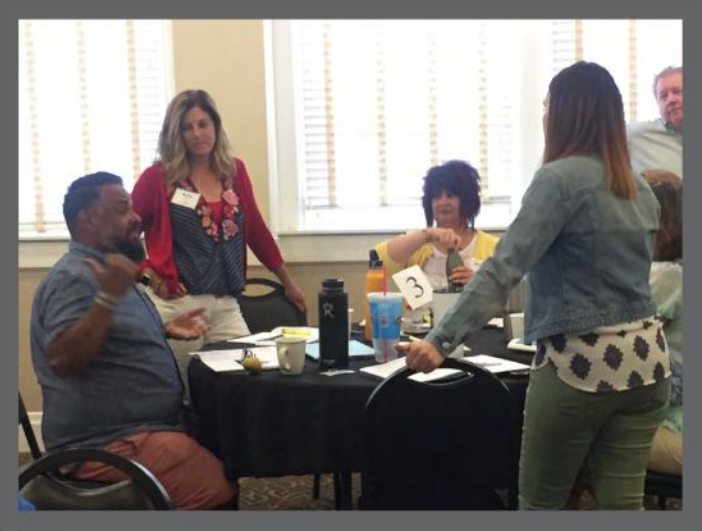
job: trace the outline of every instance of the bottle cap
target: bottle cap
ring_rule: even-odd
[[[343,290],[344,286],[344,283],[343,279],[332,278],[328,278],[323,280],[322,285],[323,289],[328,290]]]
[[[383,266],[383,263],[380,259],[375,249],[371,249],[369,252],[369,268],[374,269],[379,268]]]

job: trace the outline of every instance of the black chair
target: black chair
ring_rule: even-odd
[[[24,404],[21,393],[19,395],[19,423],[23,430],[27,442],[31,452],[32,458],[36,460],[42,457],[42,454]]]
[[[644,491],[645,495],[656,496],[659,509],[664,510],[667,508],[667,502],[668,498],[682,499],[682,476],[647,470]]]
[[[365,411],[367,468],[363,472],[362,493],[360,503],[361,509],[404,510],[445,510],[504,509],[506,505],[496,490],[506,487],[508,499],[512,499],[509,491],[515,487],[516,462],[512,437],[513,428],[512,405],[509,390],[501,381],[485,370],[448,357],[441,367],[463,369],[463,374],[449,379],[423,383],[408,379],[414,372],[406,368],[381,383],[369,398]]]
[[[173,505],[167,492],[160,482],[143,466],[133,461],[100,449],[70,449],[48,454],[35,461],[19,474],[19,492],[39,510],[173,510]],[[112,484],[100,484],[84,481],[76,481],[63,477],[61,469],[73,464],[93,461],[105,463],[127,473],[128,479]]]
[[[238,299],[242,314],[252,334],[271,330],[279,326],[307,326],[306,315],[285,297],[283,285],[278,282],[263,278],[251,278],[247,280],[245,290]],[[255,286],[262,286],[266,288],[263,294],[255,293]]]

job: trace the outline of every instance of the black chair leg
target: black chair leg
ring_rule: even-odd
[[[335,509],[338,510],[348,510],[352,509],[352,483],[351,472],[337,472],[333,473]]]
[[[658,495],[658,506],[660,510],[666,510],[667,506],[667,497],[660,495]]]
[[[314,474],[313,481],[313,491],[312,495],[315,500],[319,499],[320,495],[321,474]]]

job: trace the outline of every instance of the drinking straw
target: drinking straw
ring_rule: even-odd
[[[387,294],[387,278],[386,269],[384,266],[382,269],[383,277],[382,275],[383,291],[383,295],[386,296]]]

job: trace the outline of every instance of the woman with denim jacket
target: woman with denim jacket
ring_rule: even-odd
[[[572,486],[582,465],[588,467],[598,509],[641,509],[645,472],[653,436],[663,416],[669,393],[670,362],[661,323],[657,320],[649,283],[653,239],[658,227],[659,205],[644,178],[632,174],[627,150],[622,97],[609,71],[594,63],[578,62],[557,74],[550,83],[543,118],[545,137],[544,161],[525,194],[520,212],[496,247],[494,256],[486,261],[436,328],[423,340],[398,348],[407,353],[407,364],[416,371],[431,372],[448,354],[502,310],[510,290],[528,271],[530,292],[525,319],[525,338],[538,342],[526,398],[520,467],[520,509],[565,509]]]

